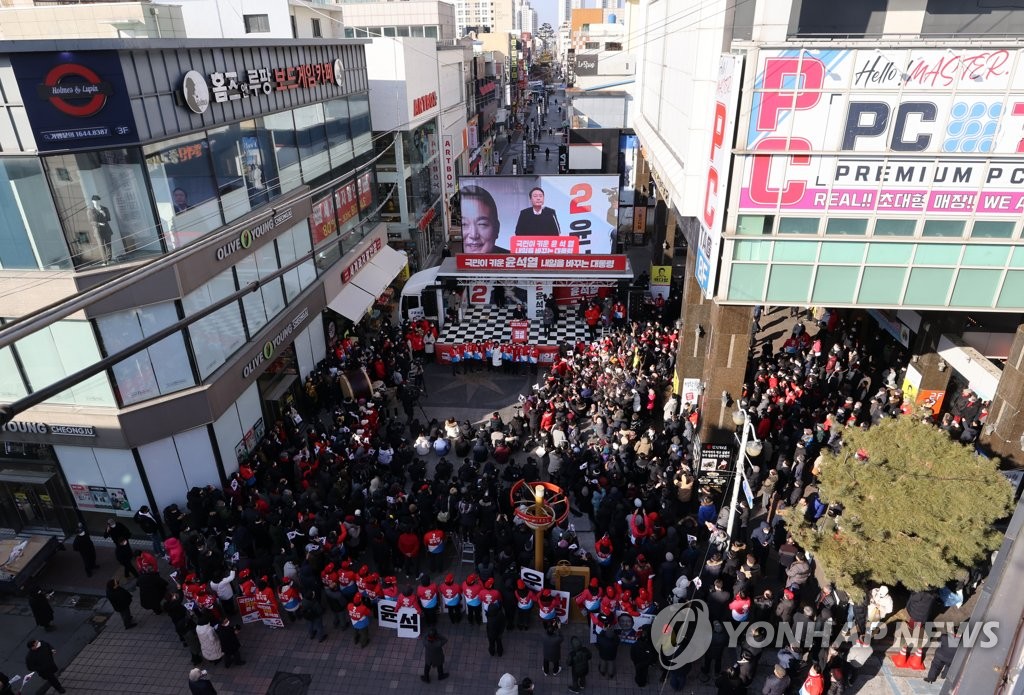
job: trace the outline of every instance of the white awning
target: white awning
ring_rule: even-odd
[[[369,293],[354,284],[350,283],[344,287],[340,293],[327,304],[329,308],[354,322],[361,320],[378,295]]]
[[[368,264],[364,267],[351,279],[350,283],[369,293],[375,298],[379,297],[387,286],[392,282],[406,264],[407,260],[405,255],[385,245],[372,259]]]

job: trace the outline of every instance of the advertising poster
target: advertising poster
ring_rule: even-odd
[[[344,230],[347,223],[356,218],[359,212],[359,201],[357,195],[357,186],[355,180],[336,189],[334,196],[338,219],[339,229]]]
[[[682,391],[680,401],[680,408],[687,404],[698,405],[701,389],[701,378],[683,378]]]
[[[943,405],[945,390],[920,389],[917,395],[916,404],[922,408],[928,408],[932,411],[933,415],[938,416]]]
[[[524,343],[528,341],[529,333],[529,320],[513,320],[510,322],[511,330],[511,341],[517,343]]]
[[[332,197],[329,195],[312,204],[312,213],[309,218],[313,241],[314,246],[325,240],[337,232],[337,224],[334,213],[334,206]]]
[[[724,484],[731,475],[731,464],[733,457],[733,451],[731,445],[715,444],[703,444],[701,448],[699,478],[700,484]]]
[[[98,510],[131,511],[132,507],[123,488],[111,488],[102,486],[71,484],[70,487],[75,498],[77,506],[80,510]]]
[[[654,619],[654,615],[643,614],[634,616],[620,610],[616,614],[616,619],[611,628],[618,632],[621,644],[631,645],[636,643],[639,629],[652,625]],[[595,645],[599,632],[597,626],[590,622],[590,643]]]
[[[284,628],[284,624],[277,606],[275,602],[266,600],[258,593],[254,596],[239,596],[235,598],[243,624],[260,622],[270,627]]]
[[[358,188],[358,202],[360,211],[365,211],[369,209],[373,202],[372,177],[373,175],[371,171],[366,171],[359,176],[357,180]]]
[[[906,401],[916,403],[918,394],[922,380],[922,374],[915,368],[913,364],[909,364],[901,386],[901,390]]]
[[[613,252],[614,237],[618,222],[618,176],[531,176],[465,177],[461,178],[461,211],[463,223],[463,242],[466,253],[593,254],[608,254]]]

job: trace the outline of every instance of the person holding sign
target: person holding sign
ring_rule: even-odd
[[[543,189],[539,187],[533,187],[530,192],[531,207],[521,210],[519,215],[514,233],[515,236],[560,236],[560,228],[555,211],[551,208],[544,206],[545,196]]]

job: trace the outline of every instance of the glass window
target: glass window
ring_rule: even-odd
[[[261,290],[243,295],[242,302],[249,339],[253,338],[267,323],[269,318]],[[248,256],[235,264],[234,269],[236,273],[239,288],[243,288],[259,280],[259,271],[254,256]]]
[[[1004,280],[997,303],[997,307],[1004,308],[1024,308],[1024,271],[1008,271]]]
[[[7,402],[13,402],[27,395],[28,391],[15,360],[13,351],[10,347],[0,348],[0,401]]]
[[[966,307],[990,307],[994,301],[1002,274],[1001,270],[960,269],[950,303],[955,306]]]
[[[733,264],[730,271],[728,299],[735,300],[754,300],[761,301],[767,265],[763,264]]]
[[[267,312],[268,319],[273,319],[285,308],[285,302],[280,278],[269,280],[266,279],[280,268],[274,244],[266,244],[256,250],[254,254],[260,279],[262,283],[261,290]]]
[[[285,267],[295,261],[298,257],[295,248],[295,237],[292,230],[279,236],[276,241],[281,267]],[[301,291],[302,287],[299,276],[299,269],[295,268],[284,275],[283,280],[286,302],[291,302]]]
[[[736,235],[753,236],[771,233],[771,217],[767,216],[753,215],[740,215],[737,220]]]
[[[325,114],[325,124],[330,157],[330,162],[332,169],[338,169],[353,158],[349,117],[349,107],[347,99],[335,99],[324,104]]]
[[[767,301],[775,303],[791,302],[805,304],[808,298],[812,273],[815,266],[807,265],[772,265],[768,286]]]
[[[424,35],[423,26],[414,26],[409,29],[411,29],[411,36],[416,37],[423,37]]]
[[[58,321],[23,338],[16,343],[15,350],[21,361],[30,386],[34,392],[99,361],[101,357],[91,325],[86,321]],[[116,406],[106,374],[100,373],[63,391],[48,401],[53,403],[112,407]]]
[[[964,232],[966,222],[962,220],[925,220],[924,227],[922,233],[922,237],[962,237]]]
[[[270,140],[271,147],[274,153],[278,175],[278,184],[281,192],[287,192],[296,188],[302,183],[299,160],[299,152],[296,133],[291,111],[264,116],[261,120]]]
[[[894,243],[870,243],[868,249],[867,262],[874,264],[899,264],[903,265],[909,263],[915,246],[914,244]]]
[[[409,31],[409,27],[405,26],[400,26],[396,28],[396,32],[398,37],[409,37],[410,35]]]
[[[949,244],[918,244],[914,262],[917,265],[956,265],[963,247],[959,244],[955,245]]]
[[[1011,221],[976,221],[973,226],[971,233],[971,238],[1012,238],[1014,230],[1015,223]]]
[[[311,252],[311,244],[309,231],[307,223],[304,221],[292,228],[291,232],[296,258],[303,256]],[[316,270],[312,258],[298,267],[300,287],[304,289],[310,285],[316,278]]]
[[[434,39],[438,39],[438,31],[437,26],[425,26],[424,31],[425,37]]]
[[[370,169],[365,171],[358,176],[357,181],[358,197],[360,216],[364,220],[374,211],[376,186],[374,170]]]
[[[258,128],[255,120],[250,120],[209,131],[208,136],[216,181],[226,221],[231,221],[269,201],[272,195],[276,195],[276,166],[270,141],[266,132]]]
[[[1005,245],[967,245],[964,250],[964,254],[961,261],[961,265],[968,266],[1003,266],[1006,262],[1012,247]]]
[[[72,267],[68,241],[75,241],[75,234],[65,241],[53,202],[53,197],[47,185],[41,164],[37,158],[0,158],[0,269],[67,269]]]
[[[825,242],[822,245],[819,261],[829,263],[860,263],[863,259],[867,244],[861,243]]]
[[[903,267],[875,267],[867,266],[863,271],[858,299],[859,303],[870,305],[890,305],[899,303],[907,268]]]
[[[355,38],[355,30],[350,27],[344,27],[344,38]]]
[[[329,157],[323,105],[319,103],[294,109],[294,117],[302,169],[303,181],[309,182],[328,172],[330,168],[330,161]]]
[[[139,149],[116,149],[47,157],[43,160],[65,236],[69,240],[73,263],[78,268],[137,259],[162,253],[163,249],[147,191],[148,186]]]
[[[890,219],[878,219],[875,224],[874,233],[875,236],[913,236],[916,228],[916,220]]]
[[[238,303],[234,302],[223,307],[212,314],[189,325],[188,331],[201,378],[205,379],[224,363],[232,354],[245,344],[246,339]],[[203,286],[186,295],[183,299],[183,305],[186,315],[192,315],[233,293],[236,288],[232,270],[228,269],[213,278]]]
[[[819,265],[816,272],[811,301],[816,304],[832,305],[843,303],[853,303],[860,268],[851,266],[837,266]]]
[[[819,218],[802,218],[780,217],[778,227],[778,234],[817,234],[819,225]]]
[[[140,351],[113,366],[115,388],[123,405],[128,405],[193,386],[195,382],[185,350],[184,340],[181,333],[177,333],[148,348]],[[134,344],[178,321],[177,309],[173,303],[168,302],[98,317],[96,321],[106,355],[111,355]]]
[[[954,269],[948,268],[922,268],[916,267],[911,269],[910,278],[903,302],[909,305],[940,306],[945,304],[947,291],[952,282]]]
[[[267,33],[271,31],[269,19],[269,15],[265,14],[243,14],[245,33]]]
[[[739,261],[769,261],[771,241],[735,240],[734,247],[733,259]]]
[[[363,137],[366,141],[366,147],[373,147],[369,137],[371,131],[370,118],[368,95],[362,94],[349,98],[349,103],[351,130],[353,141]],[[356,155],[361,154],[366,149],[361,149],[357,147]]]
[[[1024,246],[1015,246],[1010,261],[1009,266],[1013,268],[1024,268]]]
[[[866,235],[868,220],[863,218],[831,218],[827,221],[826,228],[826,235]]]
[[[168,236],[168,244],[171,249],[180,248],[222,225],[217,187],[213,174],[209,145],[204,135],[191,135],[145,147],[147,165],[159,216]]]
[[[336,242],[328,244],[318,249],[315,257],[317,269],[322,273],[328,269],[342,257],[340,242]]]
[[[818,250],[818,242],[800,241],[776,241],[773,256],[774,261],[801,262],[812,262],[816,259]]]

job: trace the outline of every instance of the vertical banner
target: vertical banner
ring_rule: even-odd
[[[714,296],[723,223],[726,213],[725,206],[732,147],[735,133],[735,120],[739,92],[741,57],[734,55],[721,55],[719,65],[719,75],[716,89],[709,157],[706,163],[706,178],[703,210],[699,218],[700,234],[695,265],[695,276],[705,298]]]
[[[687,404],[691,404],[696,407],[699,403],[701,385],[701,380],[698,378],[684,378],[683,380],[681,397],[680,402],[680,410]]]
[[[387,599],[378,600],[377,609],[378,628],[387,629],[397,630],[399,625],[399,615],[396,601]]]
[[[256,603],[256,596],[236,596],[236,602],[242,622],[242,624],[248,624],[256,622],[260,622],[261,618]]]
[[[644,206],[636,206],[633,210],[632,230],[634,234],[641,236],[646,233],[647,221],[647,208]]]
[[[551,590],[552,596],[556,597],[557,601],[556,613],[561,624],[565,624],[569,621],[570,605],[570,593],[566,591],[555,590]]]
[[[421,628],[421,615],[413,608],[406,607],[399,609],[397,615],[397,636],[400,638],[410,638],[415,639],[419,637]]]
[[[513,320],[510,322],[511,330],[511,341],[517,343],[524,343],[528,342],[529,332],[529,320]]]
[[[442,168],[441,172],[443,203],[442,207],[445,238],[449,238],[452,230],[450,202],[456,190],[454,144],[453,135],[443,133],[441,147]]]
[[[558,146],[558,174],[565,174],[569,173],[568,158],[568,146],[563,144]]]

